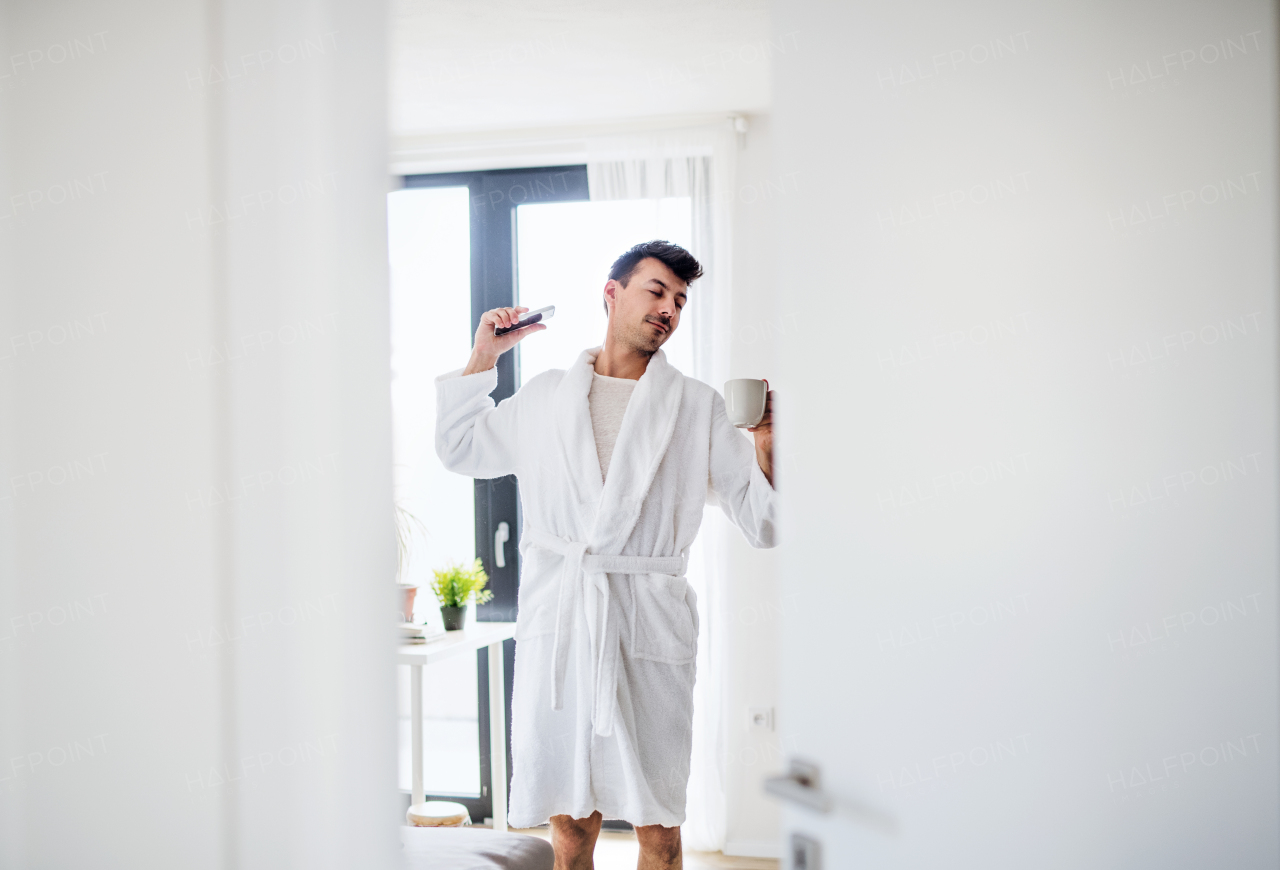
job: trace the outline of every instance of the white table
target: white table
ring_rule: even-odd
[[[411,667],[412,802],[414,806],[424,803],[423,758],[422,667],[488,647],[491,774],[491,792],[493,812],[493,830],[507,831],[507,798],[505,690],[503,641],[514,636],[516,622],[476,622],[464,629],[448,633],[446,637],[415,645],[400,645],[397,654],[397,662]]]

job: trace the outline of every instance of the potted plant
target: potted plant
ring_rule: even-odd
[[[431,587],[438,599],[445,629],[450,631],[462,629],[465,621],[466,607],[470,600],[482,605],[492,599],[492,593],[484,588],[489,580],[478,557],[470,566],[452,563],[444,569],[433,572],[435,578]]]

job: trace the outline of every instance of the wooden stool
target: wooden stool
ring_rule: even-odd
[[[427,801],[410,807],[407,813],[407,820],[410,825],[420,827],[458,827],[472,825],[467,807],[459,803],[447,801]]]

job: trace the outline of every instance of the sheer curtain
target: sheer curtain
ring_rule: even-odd
[[[704,266],[704,276],[691,288],[681,327],[693,332],[694,368],[689,374],[719,389],[726,377],[728,358],[731,244],[728,205],[735,167],[736,137],[728,120],[721,126],[590,140],[588,144],[588,178],[591,200],[691,198],[692,252]],[[727,523],[718,507],[706,510],[703,527],[689,558],[689,580],[697,593],[700,621],[691,772],[689,781],[687,819],[682,830],[686,847],[717,852],[724,847],[726,827],[724,779],[724,659],[722,610]]]

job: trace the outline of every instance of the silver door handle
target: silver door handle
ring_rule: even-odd
[[[789,801],[819,813],[829,813],[841,819],[872,827],[891,834],[896,833],[899,827],[896,818],[884,810],[860,800],[852,800],[847,797],[837,799],[822,789],[817,764],[792,758],[787,775],[765,779],[765,792],[781,799]]]
[[[819,769],[817,765],[796,759],[791,759],[788,773],[784,776],[768,778],[764,784],[766,792],[776,797],[796,803],[821,813],[828,813],[832,808],[832,800],[821,788]]]
[[[505,521],[499,523],[494,538],[495,564],[497,568],[506,568],[505,551],[504,545],[509,539],[509,525]]]

